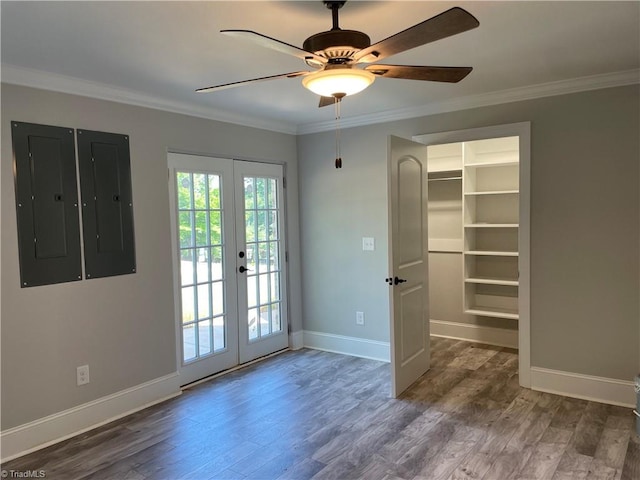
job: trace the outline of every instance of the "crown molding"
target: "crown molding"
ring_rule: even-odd
[[[390,110],[374,114],[342,118],[340,119],[341,128],[347,128],[419,117],[455,111],[546,97],[628,85],[640,83],[640,69],[624,71],[590,76],[545,83],[475,95],[466,96],[420,106]],[[296,134],[302,134],[316,133],[335,129],[335,120],[299,125]]]
[[[96,82],[76,78],[3,63],[1,67],[1,78],[3,83],[11,84],[111,101],[124,104],[138,106],[176,113],[266,130],[289,134],[296,134],[296,125],[287,122],[271,119],[263,119],[207,107],[200,106],[184,102],[175,102],[134,91]]]
[[[171,101],[129,90],[67,76],[2,63],[1,70],[2,82],[99,99],[160,110],[288,134],[307,134],[333,130],[335,126],[334,120],[296,125],[288,122],[271,119],[263,119],[188,103]],[[411,107],[352,117],[342,117],[341,128],[347,128],[401,120],[455,111],[539,98],[628,85],[640,83],[640,69],[630,70],[570,79],[456,98],[415,107]]]

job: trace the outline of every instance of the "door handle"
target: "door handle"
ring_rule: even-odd
[[[248,271],[250,271],[248,272],[254,271],[249,269],[244,266],[240,266],[239,269],[238,269],[240,273],[244,273]]]
[[[400,279],[399,277],[395,276],[394,281],[394,285],[398,285],[398,284],[407,282],[407,280],[405,279]]]

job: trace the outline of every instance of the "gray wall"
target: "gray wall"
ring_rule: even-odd
[[[387,270],[387,136],[391,134],[409,138],[414,135],[527,121],[531,123],[531,366],[632,381],[640,362],[639,252],[640,248],[640,170],[640,87],[636,85],[513,103],[349,129],[342,131],[343,170],[333,168],[334,140],[332,131],[298,137],[303,285],[302,299],[305,330],[389,341]],[[361,252],[361,236],[375,236],[376,252]],[[366,326],[355,326],[355,310],[365,310]],[[342,111],[348,111],[348,98]]]
[[[640,365],[639,345],[640,235],[640,141],[639,86],[625,87],[495,106],[344,130],[342,137],[343,170],[334,169],[334,135],[328,132],[297,137],[104,101],[8,85],[2,85],[1,235],[2,399],[2,430],[84,403],[175,371],[175,343],[166,154],[168,150],[288,163],[288,186],[291,316],[293,331],[302,329],[302,300],[305,329],[382,341],[389,339],[387,269],[387,135],[403,136],[525,121],[532,121],[531,308],[532,366],[627,380],[632,379]],[[10,127],[12,120],[130,134],[138,274],[24,289],[19,288]],[[91,366],[91,384],[81,388],[75,386],[75,367],[87,363]],[[377,242],[375,252],[362,252],[361,236],[373,236]],[[365,327],[355,326],[355,310],[365,311]],[[301,242],[298,236],[298,176],[299,180]]]
[[[290,308],[293,331],[301,330],[300,279],[298,221],[296,142],[293,136],[109,102],[3,84],[1,93],[2,115],[1,211],[2,225],[1,251],[2,383],[2,429],[13,427],[160,377],[176,371],[176,358],[167,165],[167,150],[214,155],[222,157],[287,162],[291,301]],[[128,134],[130,139],[137,263],[137,274],[47,286],[20,289],[19,278],[10,120]],[[76,386],[76,366],[90,364],[91,384],[81,387]]]

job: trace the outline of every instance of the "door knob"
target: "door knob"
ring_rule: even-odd
[[[400,279],[399,277],[395,276],[394,281],[394,285],[398,285],[398,284],[407,282],[407,280],[405,279]]]
[[[249,269],[244,266],[240,266],[238,270],[239,270],[240,273],[243,273],[249,271],[253,271]]]

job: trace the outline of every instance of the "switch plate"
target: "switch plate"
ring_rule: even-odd
[[[359,325],[364,326],[364,312],[357,311],[356,314],[356,324]]]
[[[375,249],[375,241],[373,237],[363,237],[362,240],[362,247],[363,251],[374,251]]]
[[[88,365],[85,365],[77,367],[77,386],[78,386],[84,385],[90,383],[89,371],[89,367]]]

